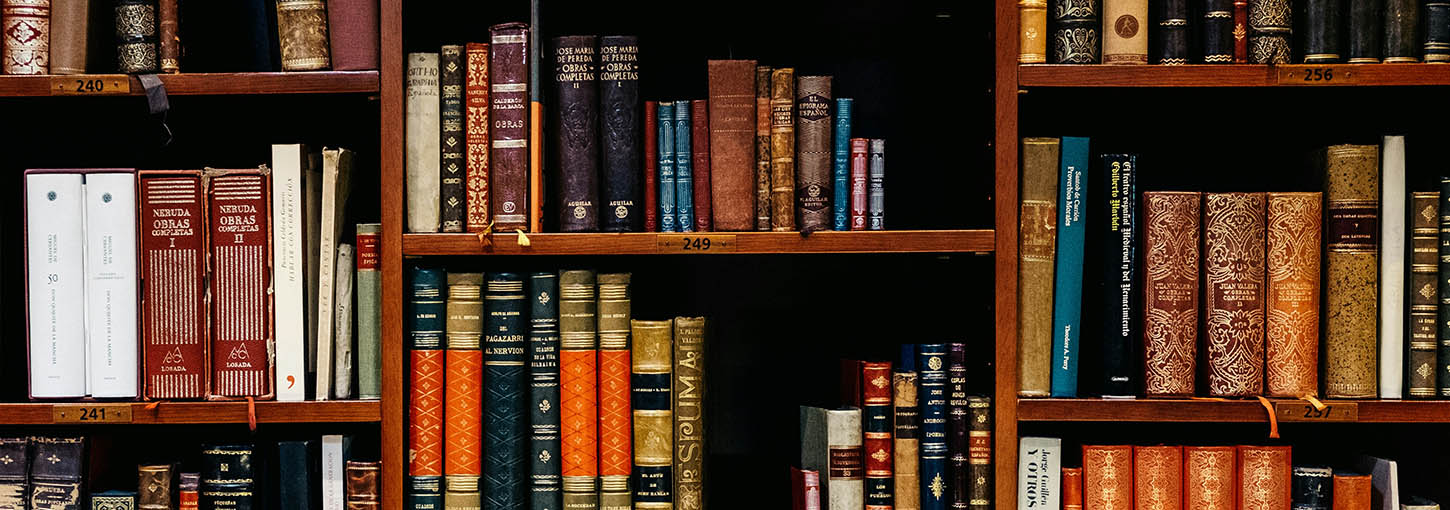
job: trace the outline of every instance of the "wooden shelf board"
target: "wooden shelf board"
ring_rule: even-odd
[[[713,232],[703,234],[734,236],[735,247],[729,253],[743,254],[800,253],[916,253],[991,252],[994,248],[994,231],[989,229],[976,230],[937,230],[818,232],[805,236],[795,232]],[[405,255],[476,255],[481,254],[546,255],[654,254],[661,253],[657,239],[662,236],[695,235],[690,233],[665,234],[657,233],[545,233],[527,234],[530,246],[521,246],[517,234],[495,234],[491,236],[492,247],[485,249],[477,234],[404,234],[403,251]]]
[[[379,73],[375,71],[320,71],[312,72],[214,73],[159,74],[168,95],[211,95],[356,93],[378,93],[380,89]],[[0,75],[0,97],[52,96],[52,79],[83,79],[90,75],[55,76],[51,75],[24,76],[20,75]],[[144,91],[137,77],[130,76],[130,95],[144,95]]]
[[[54,419],[53,410],[54,405],[93,405],[118,404],[131,406],[132,424],[183,424],[248,423],[247,401],[214,402],[210,401],[182,402],[160,402],[155,409],[146,409],[153,403],[141,402],[107,403],[57,403],[41,402],[0,404],[0,425],[52,424]],[[257,422],[264,423],[378,422],[381,418],[380,401],[259,402],[255,404]]]
[[[1258,400],[1220,400],[1154,399],[1112,400],[1091,398],[1075,399],[1055,399],[1020,398],[1017,404],[1017,418],[1023,422],[1095,422],[1099,421],[1146,422],[1262,423],[1267,421],[1267,412]],[[1358,404],[1358,422],[1393,423],[1450,423],[1450,400],[1323,400],[1324,403],[1352,402]]]
[[[1277,66],[1244,64],[1167,66],[1159,65],[1082,65],[1060,64],[1026,64],[1018,66],[1018,83],[1020,87],[1260,87],[1305,86],[1421,86],[1450,85],[1450,65],[1438,64],[1381,64],[1310,66],[1297,65]],[[1343,70],[1354,72],[1354,78],[1340,85],[1293,80],[1289,83],[1280,84],[1281,74],[1286,69],[1302,69],[1308,67],[1331,67],[1343,77]]]

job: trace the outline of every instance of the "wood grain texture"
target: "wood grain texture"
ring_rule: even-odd
[[[212,73],[166,74],[159,75],[169,95],[240,95],[273,94],[373,93],[380,91],[379,71],[325,71],[321,72]],[[0,77],[0,97],[28,97],[51,96],[51,75],[6,75]],[[130,96],[144,95],[144,90],[136,76],[130,76]],[[72,75],[65,78],[84,79],[87,75]]]
[[[255,403],[257,423],[266,423],[379,422],[381,417],[379,401],[330,401],[284,402],[267,401]],[[122,404],[131,406],[132,424],[187,424],[248,423],[247,401],[177,402],[157,402],[155,409],[147,409],[152,403],[139,402]],[[41,403],[0,403],[0,425],[51,424],[54,418],[52,407],[63,404]]]
[[[1015,385],[1009,382],[1018,380],[1017,335],[1018,215],[1018,53],[1019,45],[1017,0],[995,0],[995,51],[996,79],[993,91],[995,98],[995,231],[995,364],[995,445],[995,508],[1009,509],[1016,508],[1017,483],[1018,402]]]
[[[380,219],[383,225],[381,264],[383,290],[381,311],[382,357],[382,424],[380,453],[381,467],[381,508],[398,509],[403,507],[403,481],[406,450],[404,446],[405,414],[402,308],[403,304],[402,291],[404,284],[402,272],[403,184],[404,169],[403,102],[402,0],[380,0],[381,64],[379,85],[382,100],[380,105],[381,127],[379,150]]]
[[[1285,66],[1272,67],[1265,65],[1217,65],[1163,66],[1059,65],[1043,64],[1002,66],[1002,56],[998,54],[998,76],[999,84],[1006,67],[1013,67],[1018,78],[1014,83],[1024,87],[1273,87],[1298,85],[1281,85],[1279,74]],[[1450,84],[1450,67],[1427,64],[1404,64],[1392,66],[1370,64],[1366,65],[1334,65],[1334,70],[1349,69],[1356,74],[1352,80],[1341,85],[1323,84],[1308,84],[1311,86],[1429,86]],[[997,105],[999,120],[1005,108],[999,97]],[[1003,13],[999,12],[999,35]],[[1015,103],[1010,113],[1016,118]]]
[[[1104,421],[1148,423],[1153,422],[1247,423],[1267,423],[1267,412],[1257,400],[1226,400],[1222,401],[1175,399],[1103,400],[1105,399],[1034,399],[1019,401],[1017,419],[1026,422],[1091,422]],[[1450,423],[1450,401],[1368,400],[1323,400],[1327,404],[1346,402],[1357,402],[1359,422],[1388,423]],[[1276,401],[1302,402],[1295,399],[1270,399]]]
[[[748,232],[716,233],[735,236],[735,247],[729,253],[848,253],[992,252],[994,248],[993,230],[885,231],[821,231],[805,236],[795,232]],[[476,255],[480,254],[537,255],[655,254],[659,251],[657,237],[691,234],[623,233],[528,233],[529,246],[521,246],[517,234],[491,234],[492,246],[486,248],[477,234],[405,234],[402,240],[403,253],[409,256],[422,255]]]

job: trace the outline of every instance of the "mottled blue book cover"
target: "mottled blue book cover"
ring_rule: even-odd
[[[691,112],[689,101],[677,101],[674,110],[674,132],[675,202],[677,219],[675,232],[690,232],[694,230],[693,179],[691,161],[692,155]]]
[[[1077,380],[1081,337],[1081,308],[1085,230],[1089,148],[1088,137],[1063,137],[1061,144],[1057,254],[1055,272],[1051,393],[1051,397],[1070,398],[1077,396]]]
[[[658,139],[658,199],[660,232],[679,232],[676,215],[676,202],[675,197],[676,181],[674,164],[675,150],[674,104],[670,102],[660,102],[657,107]]]
[[[836,98],[834,136],[833,187],[834,191],[833,210],[833,230],[846,231],[850,229],[849,220],[850,190],[850,153],[851,119],[854,100],[850,98]]]

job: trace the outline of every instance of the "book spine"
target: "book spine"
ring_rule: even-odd
[[[673,420],[671,410],[672,345],[673,321],[632,320],[632,372],[631,379],[634,449],[634,481],[632,501],[637,510],[669,510],[672,506],[672,490]]]
[[[640,75],[638,38],[634,36],[606,36],[600,38],[599,79],[602,118],[600,123],[602,132],[603,152],[601,230],[609,232],[640,232],[643,218],[640,208],[641,137],[639,83]]]
[[[336,262],[349,189],[352,156],[350,151],[343,149],[323,149],[322,154],[320,223],[317,229],[318,245],[315,254],[318,267],[315,336],[318,346],[313,366],[315,372],[314,397],[318,400],[327,400],[334,397],[334,361],[345,353],[333,348],[342,332],[337,329],[337,316],[339,285]]]
[[[557,228],[562,232],[593,232],[599,230],[598,194],[600,173],[599,162],[598,79],[596,50],[597,38],[591,35],[557,37],[553,39],[554,84],[558,103],[555,113],[558,152],[559,178],[557,202]]]
[[[479,273],[451,273],[447,275],[448,293],[446,304],[445,336],[446,340],[445,373],[444,473],[447,486],[445,498],[452,500],[465,499],[477,505],[479,478],[482,474],[483,426],[482,422],[483,380],[483,355],[481,348],[484,309],[482,295],[483,275]],[[457,495],[464,492],[471,493],[467,496]]]
[[[1064,510],[1083,510],[1083,468],[1064,468],[1061,469],[1061,487],[1060,491],[1061,507]]]
[[[560,402],[559,327],[559,277],[554,272],[535,272],[529,276],[528,296],[530,309],[529,349],[531,450],[530,489],[532,510],[562,510],[561,466],[559,460],[561,442],[560,413],[557,406]]]
[[[1408,240],[1406,202],[1408,195],[1406,188],[1404,136],[1385,136],[1382,145],[1380,176],[1380,209],[1379,226],[1380,230],[1379,279],[1379,398],[1403,398],[1403,390],[1406,341],[1405,332],[1406,307],[1405,298],[1407,267],[1405,258]]]
[[[671,408],[674,422],[673,494],[679,510],[700,510],[704,508],[704,457],[707,453],[706,432],[706,421],[703,396],[706,391],[705,381],[704,350],[706,322],[704,317],[679,317],[675,319],[674,371]],[[856,437],[858,449],[861,436],[858,415]]]
[[[238,444],[240,445],[204,446],[202,452],[202,462],[203,468],[200,475],[199,492],[199,508],[234,508],[238,510],[250,510],[254,507],[255,473],[252,462],[254,453],[252,444]],[[327,504],[327,479],[323,477],[323,505]],[[323,456],[328,454],[328,436],[323,436]],[[325,457],[322,466],[325,477],[327,465]]]
[[[1378,395],[1378,369],[1377,306],[1378,272],[1377,254],[1380,232],[1378,224],[1379,200],[1379,147],[1372,145],[1338,145],[1327,149],[1326,179],[1325,282],[1327,286],[1322,309],[1335,311],[1326,318],[1324,335],[1337,341],[1325,342],[1324,371],[1326,395],[1331,398],[1372,398]]]
[[[29,347],[29,393],[32,398],[83,397],[87,392],[86,357],[84,321],[66,319],[63,310],[84,301],[84,184],[81,174],[28,174],[26,178],[27,292]]]
[[[1238,508],[1289,508],[1291,500],[1291,452],[1289,446],[1237,446],[1237,463],[1240,474],[1237,487],[1238,499]]]
[[[1290,0],[1249,0],[1249,42],[1250,62],[1257,64],[1290,64],[1292,51],[1290,44],[1292,25],[1292,12]]]
[[[496,232],[530,231],[530,136],[531,118],[529,105],[530,97],[530,53],[538,50],[530,46],[530,26],[523,23],[507,23],[490,27],[489,67],[490,119],[489,189],[492,197],[490,213]]]
[[[1086,181],[1090,176],[1088,166],[1088,138],[1063,137],[1060,170],[1060,192],[1057,203],[1061,204],[1058,220],[1059,230],[1055,273],[1053,321],[1051,395],[1055,397],[1075,397],[1077,393],[1077,377],[1081,336],[1081,310],[1083,257],[1085,232],[1087,188]]]
[[[987,397],[969,397],[967,406],[969,414],[968,424],[969,432],[967,479],[967,500],[969,508],[987,510],[992,508],[993,502],[994,475],[992,457],[993,441],[992,436],[993,424],[991,399]]]
[[[799,228],[805,232],[831,229],[832,207],[831,203],[832,177],[832,82],[830,76],[799,76],[797,80],[796,101],[796,140],[795,211]]]
[[[970,442],[968,438],[969,421],[966,382],[965,344],[954,342],[948,344],[948,401],[947,405],[948,425],[948,469],[951,492],[949,507],[955,509],[966,509],[969,505],[968,491],[971,483],[968,478],[968,451]]]
[[[1204,0],[1202,34],[1203,46],[1201,63],[1210,64],[1221,64],[1230,63],[1233,58],[1234,45],[1232,0]]]
[[[528,83],[527,100],[527,133],[528,139],[527,160],[528,214],[529,230],[536,232],[543,232],[543,213],[542,209],[544,188],[544,152],[545,144],[543,131],[544,123],[544,113],[543,90],[541,83],[543,71],[541,64],[542,46],[539,39],[541,33],[540,24],[540,0],[529,0],[529,23],[524,27],[527,32],[527,48],[522,52],[526,55]]]
[[[630,398],[631,394],[630,377],[631,369],[630,352],[631,314],[630,273],[598,274],[598,377],[600,510],[630,510],[632,503],[629,485],[633,458]]]
[[[1046,41],[1047,27],[1046,0],[1018,0],[1019,18],[1019,64],[1046,63]]]
[[[1292,501],[1294,510],[1330,510],[1333,485],[1333,472],[1331,468],[1311,466],[1293,466],[1292,471]]]
[[[1138,236],[1136,172],[1137,158],[1135,154],[1103,154],[1104,178],[1106,182],[1108,219],[1104,223],[1108,242],[1102,254],[1103,302],[1107,303],[1104,317],[1111,317],[1112,326],[1104,328],[1102,350],[1102,393],[1106,396],[1130,397],[1136,395],[1135,375],[1138,363],[1133,346],[1140,341],[1138,318],[1140,314],[1138,286]]]
[[[142,254],[141,273],[145,285],[142,300],[143,355],[145,371],[145,396],[149,399],[192,399],[204,397],[208,388],[206,311],[203,307],[206,234],[200,171],[149,175],[143,173],[141,180],[141,221],[148,227],[140,229]]]
[[[1100,63],[1100,28],[1100,3],[1093,0],[1052,0],[1053,6],[1052,20],[1053,54],[1052,64],[1093,64]]]
[[[7,463],[0,463],[0,507],[9,510],[23,510],[27,508],[27,499],[29,495],[28,480],[28,473],[30,462],[30,439],[23,437],[14,438],[0,438],[0,457],[12,459]]]
[[[30,510],[69,510],[79,508],[82,501],[81,488],[83,484],[84,448],[84,437],[32,437],[31,441],[32,447],[32,464],[30,473],[28,501]],[[21,509],[27,508],[22,504]]]
[[[134,398],[138,396],[138,349],[137,214],[135,172],[128,171],[112,173],[91,173],[86,176],[85,191],[85,247],[84,251],[86,338],[88,349],[87,371],[91,396],[98,398]]]
[[[777,68],[772,70],[770,103],[771,109],[771,231],[796,231],[795,197],[796,175],[795,159],[796,153],[796,78],[794,68]]]
[[[438,510],[443,508],[443,482],[444,463],[443,448],[444,437],[445,357],[443,338],[445,329],[446,305],[442,290],[446,276],[442,270],[413,268],[411,272],[411,295],[409,300],[408,323],[410,346],[409,448],[408,452],[409,506],[410,510]]]
[[[1230,446],[1184,446],[1183,451],[1183,493],[1182,508],[1190,509],[1213,508],[1230,509],[1235,508],[1235,496],[1234,491],[1237,472],[1235,464],[1235,448]]]
[[[791,474],[792,510],[820,510],[821,488],[819,481],[819,471],[802,469],[792,466],[790,470]]]
[[[321,435],[320,444],[320,494],[321,506],[323,510],[342,510],[345,506],[345,488],[344,471],[345,457],[350,449],[350,437],[333,434]],[[216,476],[225,477],[231,473],[225,464]],[[445,505],[449,497],[453,494],[445,494]],[[203,497],[207,493],[204,486]],[[204,479],[204,484],[209,483]],[[225,508],[220,506],[213,508]]]
[[[222,397],[272,397],[272,361],[269,356],[273,348],[271,309],[269,200],[266,191],[270,185],[268,171],[262,170],[219,171],[209,177],[208,194],[211,224],[211,297],[213,383],[212,395]]]
[[[306,399],[307,351],[308,330],[307,325],[308,308],[306,259],[309,252],[305,251],[308,230],[305,225],[305,188],[304,176],[310,165],[309,151],[304,146],[296,144],[279,144],[272,146],[271,160],[272,180],[271,194],[273,207],[273,266],[275,274],[274,295],[277,369],[274,384],[278,387],[278,401],[301,401]]]
[[[835,109],[833,149],[833,198],[832,202],[833,218],[832,229],[838,231],[850,230],[849,213],[851,202],[851,113],[853,105],[853,98],[837,98]]]
[[[949,496],[946,491],[949,482],[946,478],[946,462],[948,454],[946,409],[947,405],[947,346],[943,344],[919,344],[916,365],[919,371],[918,388],[918,399],[920,403],[920,454],[919,461],[921,510],[945,510]]]
[[[1232,63],[1239,64],[1248,63],[1248,0],[1233,0],[1233,17],[1234,21],[1232,34],[1233,38],[1234,48]]]
[[[437,232],[439,228],[440,164],[440,120],[439,53],[408,53],[408,65],[405,91],[407,99],[405,110],[407,223],[409,232],[418,233]]]
[[[676,106],[674,102],[659,102],[657,112],[658,134],[658,190],[659,232],[678,232],[676,204],[675,143],[674,113]]]
[[[756,158],[755,179],[755,231],[770,231],[772,210],[772,128],[773,124],[772,107],[772,81],[773,69],[768,66],[756,66],[755,71],[755,113],[756,117],[755,132],[755,154]]]
[[[1362,475],[1350,474],[1333,474],[1332,506],[1333,510],[1346,510],[1372,508],[1372,475],[1366,474]]]
[[[465,47],[466,61],[465,104],[466,110],[465,133],[465,176],[466,230],[470,232],[487,232],[490,223],[489,188],[489,119],[490,104],[489,87],[489,43],[468,43]]]
[[[138,465],[138,491],[136,508],[142,510],[168,510],[173,508],[172,504],[174,467],[168,463],[161,465]],[[279,451],[283,445],[289,442],[279,442]],[[278,490],[286,488],[285,482]],[[304,446],[307,442],[295,442]]]
[[[1102,44],[1102,64],[1141,65],[1148,63],[1148,31],[1140,29],[1141,24],[1147,20],[1148,0],[1105,0],[1102,4],[1103,11]]]
[[[829,411],[822,408],[807,406],[799,406],[800,452],[800,470],[792,469],[793,499],[796,507],[810,507],[810,495],[800,479],[811,473],[815,473],[819,482],[820,473],[825,473],[828,479],[831,471],[832,461],[827,425]],[[827,483],[823,485],[818,484],[817,493],[819,501],[815,503],[814,508],[820,508],[820,500],[829,503],[831,485]]]
[[[484,333],[484,382],[486,386],[483,401],[486,424],[484,428],[487,442],[483,481],[481,488],[483,505],[490,508],[521,510],[529,504],[524,460],[526,444],[524,426],[527,421],[525,407],[526,376],[525,372],[526,326],[523,314],[525,303],[523,277],[514,273],[489,273],[486,278]]]
[[[708,120],[710,173],[709,177],[713,228],[723,231],[750,231],[756,226],[757,158],[756,136],[758,131],[756,83],[757,73],[756,60],[709,60],[708,68],[709,116]]]
[[[1105,510],[1132,510],[1134,501],[1134,476],[1133,447],[1124,445],[1118,446],[1101,446],[1083,445],[1082,450],[1082,487],[1084,507]]]
[[[865,471],[865,507],[870,510],[891,510],[894,503],[892,436],[893,426],[892,374],[890,362],[865,362],[862,366],[863,393],[862,422]]]
[[[1439,229],[1438,288],[1437,329],[1437,359],[1450,360],[1450,176],[1440,177],[1440,210],[1438,219]],[[1437,365],[1436,376],[1437,395],[1442,398],[1450,397],[1450,363],[1443,365]]]
[[[1382,39],[1384,0],[1353,0],[1348,3],[1347,41],[1348,63],[1354,64],[1371,63],[1380,63],[1382,54],[1381,43]]]
[[[122,0],[115,2],[114,9],[117,70],[126,73],[154,73],[159,69],[158,40],[155,3],[144,0]],[[279,2],[278,15],[284,13]],[[7,68],[4,74],[25,74],[13,73]],[[11,30],[7,25],[5,30],[8,34]],[[41,2],[25,2],[35,4]]]
[[[657,120],[659,105],[658,101],[646,101],[644,117],[644,149],[643,208],[643,232],[659,232],[659,218],[660,214],[658,196],[658,183],[660,167],[659,136],[659,124]]]
[[[312,476],[314,463],[318,462],[310,451],[317,447],[315,441],[278,441],[276,446],[277,460],[278,485],[276,489],[280,505],[283,510],[304,510],[310,507],[314,493],[312,488],[320,483],[316,476]],[[143,465],[141,473],[141,479],[138,485],[142,488],[141,495],[144,501],[148,492],[144,489],[151,483],[170,483],[170,465],[158,466],[167,470],[163,473],[147,473]],[[157,498],[155,510],[165,510],[170,508],[169,491],[166,498]]]
[[[356,225],[356,271],[357,373],[359,398],[365,400],[381,399],[381,275],[380,266],[381,224],[369,223]]]
[[[1145,253],[1154,253],[1153,257],[1145,257],[1143,316],[1145,374],[1143,382],[1145,396],[1192,396],[1195,384],[1198,319],[1200,195],[1195,192],[1148,192],[1143,194]]]
[[[828,498],[827,505],[830,510],[854,510],[863,507],[865,496],[863,477],[864,470],[862,424],[862,409],[842,409],[826,411],[826,427],[829,456],[829,462],[826,494]]]
[[[1203,200],[1203,251],[1207,255],[1202,262],[1204,278],[1203,314],[1207,339],[1207,380],[1209,395],[1218,397],[1231,396],[1245,397],[1263,394],[1265,341],[1264,316],[1265,235],[1266,217],[1265,195],[1261,193],[1208,193]]]
[[[893,401],[894,410],[893,421],[893,448],[894,506],[895,510],[918,510],[920,506],[919,476],[920,410],[918,402],[915,344],[902,344],[899,361],[892,375]]]
[[[1383,47],[1383,63],[1413,63],[1421,61],[1417,49],[1421,39],[1418,32],[1419,26],[1419,2],[1412,0],[1384,0]]]
[[[596,331],[597,325],[596,278],[594,271],[572,270],[561,273],[559,280],[560,374],[562,430],[567,430],[561,447],[563,503],[566,508],[586,510],[598,508],[598,454],[597,431],[598,424]]]
[[[199,473],[180,473],[178,485],[178,508],[181,510],[198,510],[199,506],[199,492],[198,494],[199,477]]]
[[[691,102],[687,100],[675,101],[672,126],[674,134],[674,168],[675,188],[674,193],[676,217],[676,232],[690,232],[695,229],[694,218],[694,180],[692,164],[692,139]]]
[[[869,148],[870,140],[863,138],[852,138],[850,142],[850,194],[849,198],[850,214],[849,230],[857,231],[866,230],[868,210]]]
[[[692,188],[695,221],[694,230],[701,232],[713,231],[712,188],[711,131],[709,121],[710,106],[708,100],[693,100],[691,103],[692,111],[691,121],[693,190]]]
[[[1275,397],[1298,397],[1318,394],[1321,229],[1322,221],[1322,193],[1269,193],[1267,215],[1267,248],[1266,385],[1268,395]]]
[[[440,219],[442,232],[464,232],[467,215],[466,161],[465,106],[465,76],[467,72],[464,45],[443,45],[439,52],[440,108]]]
[[[86,73],[90,10],[90,1],[61,1],[51,1],[50,32],[48,54],[49,73],[65,75]],[[160,31],[164,34],[169,30],[174,38],[176,28],[175,19],[176,0],[161,0],[159,4],[160,16]],[[168,26],[168,7],[170,14],[170,25]],[[173,60],[173,68],[165,72],[175,72]],[[11,43],[6,40],[3,44]]]
[[[1182,508],[1183,486],[1183,448],[1179,446],[1134,446],[1132,450],[1133,454],[1133,485],[1134,503],[1139,507],[1145,509],[1171,509]]]
[[[885,184],[885,139],[870,139],[870,146],[868,184],[868,209],[867,230],[885,230]]]
[[[1062,449],[1062,440],[1057,438],[1033,437],[1021,437],[1019,440],[1017,497],[1019,508],[1034,508],[1050,509],[1061,508],[1063,494],[1056,489],[1063,486],[1063,472],[1061,467]]]
[[[1185,65],[1189,63],[1188,44],[1188,0],[1160,0],[1156,22],[1159,33],[1159,48],[1156,63],[1162,65]]]
[[[328,31],[330,47],[329,54],[333,70],[342,71],[379,69],[379,39],[372,36],[378,29],[379,20],[378,6],[375,2],[352,0],[331,0],[328,4]],[[163,56],[165,42],[163,38]]]
[[[376,461],[370,462],[350,461],[344,463],[345,487],[345,510],[374,510],[380,508],[380,487],[381,463]]]
[[[1411,398],[1433,398],[1436,394],[1436,379],[1438,371],[1437,348],[1438,325],[1436,316],[1438,294],[1438,229],[1440,192],[1412,192],[1409,223],[1411,227],[1410,260],[1410,273],[1407,277],[1406,297],[1410,305],[1407,326],[1409,349],[1405,370],[1408,381],[1407,396]]]
[[[1442,0],[1428,0],[1425,4],[1425,39],[1423,49],[1424,61],[1428,63],[1437,63],[1450,62],[1450,3]]]
[[[276,21],[280,47],[281,65],[283,71],[309,71],[327,69],[330,65],[328,27],[325,2],[321,0],[278,0],[276,7]]]
[[[1050,394],[1051,367],[1053,286],[1056,255],[1058,194],[1058,175],[1060,140],[1056,138],[1023,138],[1018,260],[1018,332],[1019,340],[1018,395],[1025,397],[1044,397]]]
[[[1342,3],[1338,0],[1307,0],[1303,3],[1304,37],[1303,62],[1307,64],[1337,63],[1342,61],[1339,44],[1340,40]]]

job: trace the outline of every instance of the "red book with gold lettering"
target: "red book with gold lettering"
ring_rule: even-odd
[[[211,324],[212,388],[208,398],[221,400],[249,397],[268,400],[274,397],[273,335],[271,282],[270,171],[263,167],[251,169],[206,169],[203,178],[208,203],[210,243]]]
[[[1239,468],[1238,485],[1238,508],[1242,510],[1289,510],[1291,506],[1291,489],[1292,477],[1291,448],[1287,446],[1254,446],[1242,445],[1237,447],[1237,463]]]
[[[1185,446],[1183,450],[1184,479],[1183,488],[1183,508],[1197,510],[1235,510],[1236,482],[1235,448],[1230,446]]]
[[[1133,447],[1126,445],[1100,446],[1084,445],[1082,457],[1083,471],[1083,498],[1086,508],[1097,510],[1133,510]]]
[[[870,510],[891,510],[894,504],[893,481],[893,437],[894,409],[892,405],[891,362],[862,362],[861,367],[863,414],[862,421],[865,473],[865,509]]]
[[[1186,509],[1183,505],[1183,448],[1179,446],[1134,446],[1134,504],[1138,510],[1175,510]]]
[[[805,470],[791,466],[792,510],[821,510],[819,472],[815,470]]]
[[[141,305],[145,399],[198,399],[206,396],[209,382],[206,312],[204,299],[208,224],[203,203],[201,170],[143,170],[138,172],[140,215],[141,276],[144,282]]]
[[[1061,501],[1063,510],[1083,510],[1083,468],[1061,468],[1062,485],[1061,490]]]

